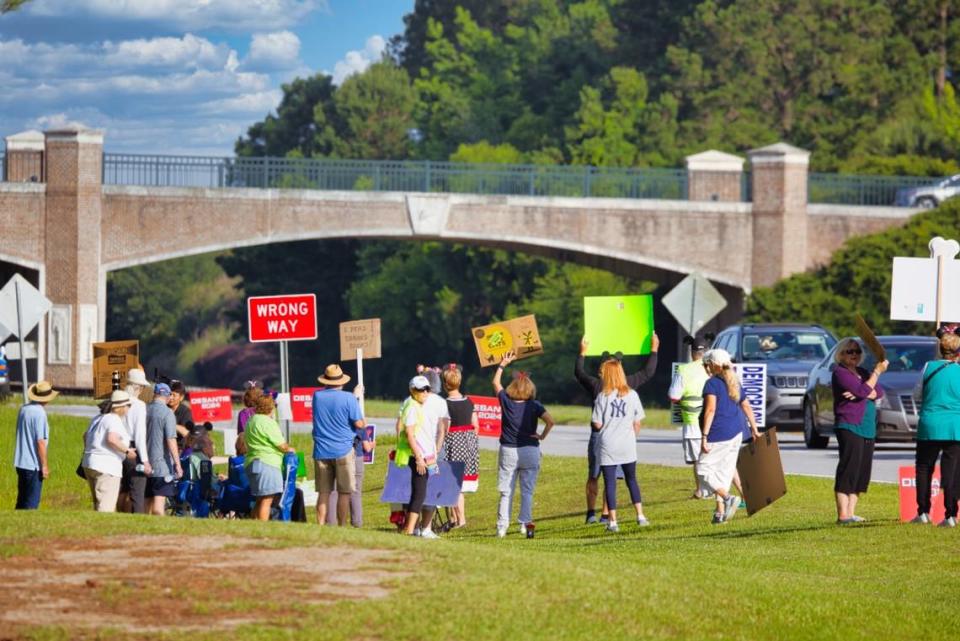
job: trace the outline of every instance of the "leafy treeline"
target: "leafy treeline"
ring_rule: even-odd
[[[960,0],[589,0],[418,0],[402,34],[394,38],[384,60],[336,87],[322,73],[287,84],[277,113],[254,125],[237,144],[238,154],[321,157],[589,164],[607,166],[679,166],[684,156],[711,148],[737,152],[781,140],[812,150],[814,170],[877,173],[941,174],[955,170],[960,144],[960,113],[949,71],[960,63]]]
[[[960,171],[960,113],[950,72],[960,64],[960,0],[419,0],[382,60],[337,86],[323,73],[285,84],[277,112],[252,125],[236,145],[238,155],[623,166],[681,166],[684,156],[712,148],[738,153],[780,140],[811,150],[813,170],[862,173],[939,175]],[[250,360],[210,355],[213,343],[244,342],[243,313],[236,302],[246,295],[314,291],[320,303],[320,341],[291,344],[295,384],[310,384],[324,363],[338,359],[337,326],[342,319],[383,317],[384,358],[367,367],[368,389],[375,395],[397,397],[416,363],[465,362],[471,391],[486,391],[488,371],[478,371],[469,327],[523,313],[536,312],[548,351],[529,365],[547,401],[580,399],[569,369],[582,327],[581,296],[646,291],[656,287],[585,267],[506,251],[446,244],[343,240],[247,248],[216,258],[223,271],[205,276],[210,257],[180,267],[191,272],[173,295],[151,303],[137,300],[150,268],[135,268],[110,277],[110,301],[126,298],[108,331],[115,338],[160,320],[148,333],[149,347],[201,384],[223,384],[211,362],[227,369],[220,377],[250,369]],[[751,318],[821,321],[842,334],[849,331],[849,310],[864,309],[883,332],[891,254],[919,254],[933,227],[957,228],[956,207],[910,223],[907,241],[894,231],[849,243],[831,266],[755,292],[748,307]],[[211,317],[194,286],[218,291],[232,277],[237,287]],[[183,326],[167,318],[206,318],[207,325]],[[272,366],[274,353],[261,352],[258,361]]]
[[[928,257],[928,242],[935,237],[956,238],[960,229],[960,202],[953,200],[933,211],[914,216],[904,227],[852,239],[833,255],[830,264],[813,271],[792,276],[769,288],[757,288],[749,298],[746,313],[748,318],[755,321],[793,320],[820,323],[840,336],[854,335],[854,313],[861,313],[877,334],[905,334],[930,335],[933,331],[933,324],[890,320],[890,300],[893,256]],[[948,297],[956,292],[944,292]]]

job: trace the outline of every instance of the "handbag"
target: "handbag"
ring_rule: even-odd
[[[81,461],[78,465],[75,472],[79,478],[86,480],[86,478],[84,468],[82,464],[82,458],[81,456]]]

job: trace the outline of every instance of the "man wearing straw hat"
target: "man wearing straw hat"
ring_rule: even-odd
[[[27,394],[29,402],[20,408],[16,428],[16,439],[14,461],[18,479],[18,490],[16,504],[16,509],[37,509],[40,503],[43,480],[49,478],[49,470],[47,456],[47,446],[49,438],[49,427],[45,406],[59,394],[48,381],[41,381],[28,388]]]
[[[316,507],[317,521],[320,526],[325,524],[328,504],[335,480],[338,493],[337,521],[340,526],[346,525],[350,515],[351,496],[356,489],[356,464],[354,444],[358,429],[365,427],[358,400],[354,395],[361,396],[364,390],[358,385],[352,394],[342,389],[350,379],[336,363],[327,366],[318,380],[325,387],[315,392],[312,401],[315,474],[318,499]]]

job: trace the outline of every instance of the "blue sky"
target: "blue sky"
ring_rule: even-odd
[[[387,40],[403,31],[403,16],[413,10],[414,0],[33,0],[16,12],[0,17],[0,115],[0,138],[29,129],[48,129],[77,124],[105,130],[105,149],[116,152],[209,155],[231,155],[235,139],[276,107],[282,94],[281,83],[318,72],[331,73],[337,83],[379,58]]]

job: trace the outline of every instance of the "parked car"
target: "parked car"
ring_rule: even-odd
[[[934,208],[946,200],[960,194],[960,174],[937,181],[930,185],[898,189],[895,198],[895,205],[909,207]]]
[[[885,395],[877,404],[877,441],[908,441],[915,440],[920,407],[914,397],[914,388],[919,381],[921,372],[926,362],[937,358],[937,340],[932,337],[902,336],[879,336],[878,339],[885,349],[890,366],[879,378],[879,383],[884,387]],[[805,444],[809,449],[820,449],[827,447],[834,428],[832,374],[837,365],[834,359],[835,347],[811,372],[803,407]],[[875,357],[864,347],[864,359],[861,366],[869,371],[875,365]]]
[[[803,425],[803,413],[802,404],[810,370],[826,356],[837,343],[836,338],[822,326],[802,324],[742,324],[726,328],[717,335],[712,347],[726,349],[737,363],[763,363],[767,365],[766,401],[766,427],[799,428]]]

